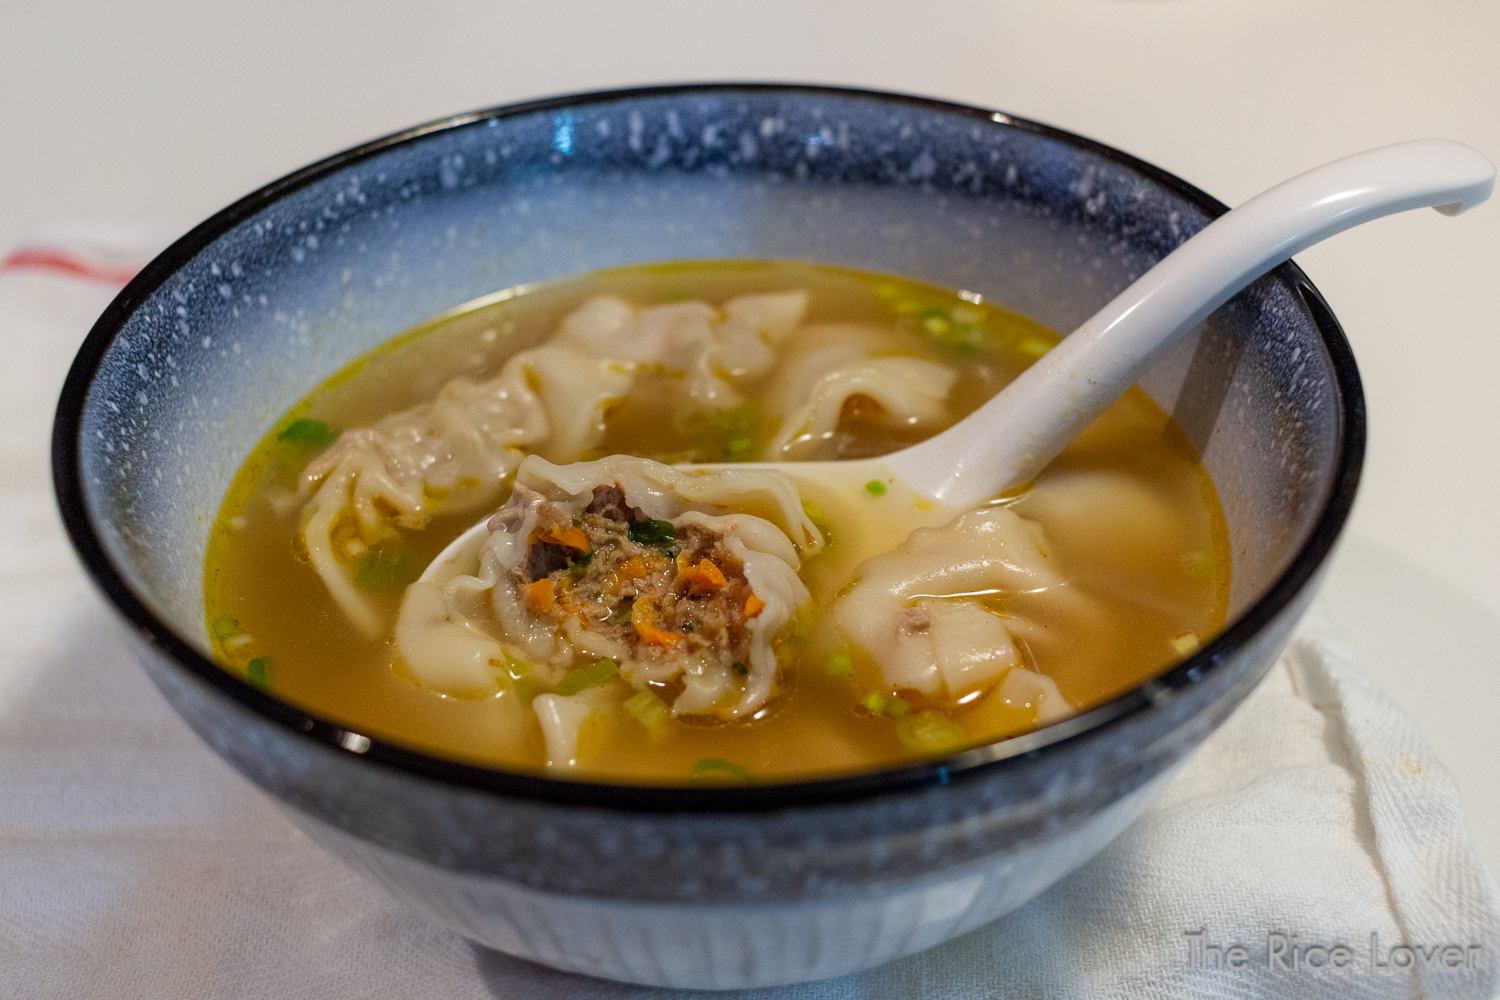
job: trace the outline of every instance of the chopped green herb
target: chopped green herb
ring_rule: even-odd
[[[523,704],[529,704],[535,695],[535,681],[530,677],[531,668],[529,663],[514,656],[506,650],[504,654],[506,663],[506,671],[510,679],[512,688]]]
[[[239,631],[237,622],[233,619],[225,617],[220,617],[213,620],[211,628],[212,633],[216,638],[224,639],[234,635]]]
[[[594,687],[607,681],[619,673],[619,664],[611,659],[600,659],[591,664],[570,671],[554,688],[555,693],[566,696],[576,694],[586,689]]]
[[[670,556],[671,545],[676,541],[676,528],[670,521],[643,519],[630,523],[628,530],[630,540],[640,545],[657,547]]]
[[[1192,631],[1172,638],[1170,642],[1177,654],[1182,657],[1187,657],[1197,652],[1201,647],[1201,642],[1198,636]]]
[[[948,333],[952,326],[951,319],[945,311],[937,309],[929,309],[924,312],[922,318],[922,326],[931,334],[941,337]]]
[[[748,669],[744,663],[736,660],[732,665],[733,671],[738,675],[744,676],[748,673]]]
[[[262,656],[250,660],[247,665],[247,678],[250,683],[258,688],[265,689],[269,686],[269,677],[272,666],[272,659],[268,656]]]
[[[885,495],[887,491],[885,484],[877,480],[873,480],[865,483],[865,490],[873,496],[877,497]]]
[[[979,326],[959,325],[953,332],[948,339],[954,343],[960,354],[969,354],[979,347],[983,340],[983,331]]]
[[[304,418],[295,421],[279,434],[277,441],[301,447],[321,449],[330,445],[340,437],[340,430],[322,421]]]
[[[641,689],[624,702],[625,710],[642,725],[654,739],[665,736],[671,718],[669,708],[655,693],[648,689]]]
[[[384,592],[402,588],[417,578],[424,567],[402,543],[385,543],[362,554],[357,562],[353,582],[357,589],[369,592]]]
[[[833,534],[831,526],[825,513],[820,507],[810,502],[804,502],[802,506],[804,513],[823,536],[825,546],[831,543]]]
[[[825,654],[823,661],[826,676],[836,678],[851,677],[854,672],[852,656],[847,651],[835,651]]]
[[[753,774],[742,766],[726,760],[714,758],[704,758],[694,764],[691,774],[692,780],[696,782],[709,783],[727,782],[732,783],[753,783],[755,779]]]
[[[754,440],[747,437],[737,437],[726,442],[723,454],[724,458],[732,460],[749,451],[754,447]]]
[[[1208,577],[1214,574],[1218,562],[1211,550],[1183,552],[1180,557],[1182,566],[1185,572],[1192,576],[1199,577]]]
[[[886,703],[883,708],[883,713],[887,716],[894,719],[899,719],[905,717],[909,712],[911,708],[910,704],[900,697],[892,697]]]
[[[877,691],[872,691],[860,699],[860,705],[875,715],[881,715],[889,699],[884,695]]]
[[[566,567],[569,572],[575,576],[580,574],[589,566],[593,559],[595,553],[591,552],[581,553],[570,556]]]
[[[1041,338],[1030,337],[1015,345],[1018,353],[1035,358],[1041,357],[1051,349],[1052,345]]]
[[[680,461],[738,461],[750,458],[775,430],[759,403],[752,401],[739,406],[718,410],[702,407],[679,408],[671,417],[671,430],[684,441],[681,449],[653,453],[648,456],[669,464]]]
[[[714,412],[707,422],[703,435],[710,447],[717,445],[720,456],[728,460],[738,460],[747,456],[757,448],[761,440],[766,420],[762,407],[757,403],[751,402],[740,406]]]
[[[904,716],[896,721],[896,734],[903,744],[915,752],[936,756],[959,750],[971,741],[967,733],[959,724],[940,712],[931,709]]]
[[[584,512],[581,508],[573,509],[572,518],[572,523],[575,525],[581,525],[583,520]]]
[[[691,633],[695,631],[695,624],[691,621],[684,621],[680,627],[680,631],[684,633]]]

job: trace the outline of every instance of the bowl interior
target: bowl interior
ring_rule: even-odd
[[[73,414],[83,509],[112,570],[159,620],[204,656],[210,656],[202,605],[203,558],[209,530],[230,478],[269,426],[331,371],[418,321],[499,288],[616,265],[681,258],[786,258],[901,274],[981,294],[1066,333],[1223,208],[1170,176],[1085,140],[1004,116],[909,98],[804,88],[708,87],[597,95],[466,116],[364,146],[279,181],[204,223],[152,264],[104,315],[81,356],[59,414]],[[1344,426],[1353,369],[1335,323],[1295,267],[1286,266],[1247,289],[1176,346],[1142,381],[1146,390],[1178,420],[1201,453],[1224,502],[1234,553],[1230,622],[1265,594],[1308,542],[1349,453]]]

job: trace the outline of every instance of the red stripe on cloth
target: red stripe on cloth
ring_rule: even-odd
[[[78,278],[112,284],[123,285],[134,277],[137,268],[121,267],[98,263],[65,251],[42,248],[22,248],[11,253],[0,262],[0,272],[29,269],[52,271]]]

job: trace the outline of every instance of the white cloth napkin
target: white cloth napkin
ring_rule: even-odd
[[[77,567],[52,506],[47,443],[58,387],[80,339],[116,290],[124,263],[141,264],[160,244],[152,233],[74,230],[0,258],[0,630],[0,996],[174,1000],[180,998],[505,997],[643,997],[653,991],[558,973],[480,949],[408,912],[301,836],[268,799],[210,752],[170,711],[122,645],[113,618]],[[1017,912],[952,943],[860,975],[761,992],[776,998],[934,997],[1492,997],[1500,986],[1500,914],[1494,884],[1465,837],[1456,785],[1409,719],[1360,674],[1347,647],[1315,613],[1262,685],[1186,764],[1162,798],[1095,860]]]

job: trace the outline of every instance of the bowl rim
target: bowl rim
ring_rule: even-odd
[[[88,574],[140,637],[194,677],[262,719],[325,748],[449,786],[536,802],[641,812],[740,813],[848,802],[999,773],[1075,745],[1127,718],[1166,710],[1182,692],[1225,666],[1237,650],[1284,612],[1317,574],[1349,516],[1361,474],[1366,438],[1365,404],[1351,347],[1326,301],[1297,265],[1289,260],[1271,272],[1301,297],[1329,354],[1338,397],[1338,437],[1333,477],[1322,509],[1302,546],[1265,593],[1196,653],[1161,674],[1095,708],[1048,727],[941,758],[876,771],[807,780],[728,786],[628,784],[554,778],[437,756],[383,738],[358,733],[279,700],[221,667],[157,617],[112,562],[88,515],[80,459],[83,410],[93,378],[105,354],[128,319],[166,280],[223,234],[284,197],[338,171],[431,134],[472,127],[488,121],[617,101],[743,93],[860,99],[972,119],[1051,140],[1122,166],[1201,210],[1210,220],[1228,211],[1226,205],[1178,177],[1111,146],[1021,116],[933,98],[868,89],[789,83],[692,83],[583,92],[463,112],[407,128],[336,153],[282,177],[237,200],[188,231],[142,269],[105,309],[83,342],[64,381],[54,419],[51,459],[56,497],[64,526]]]

